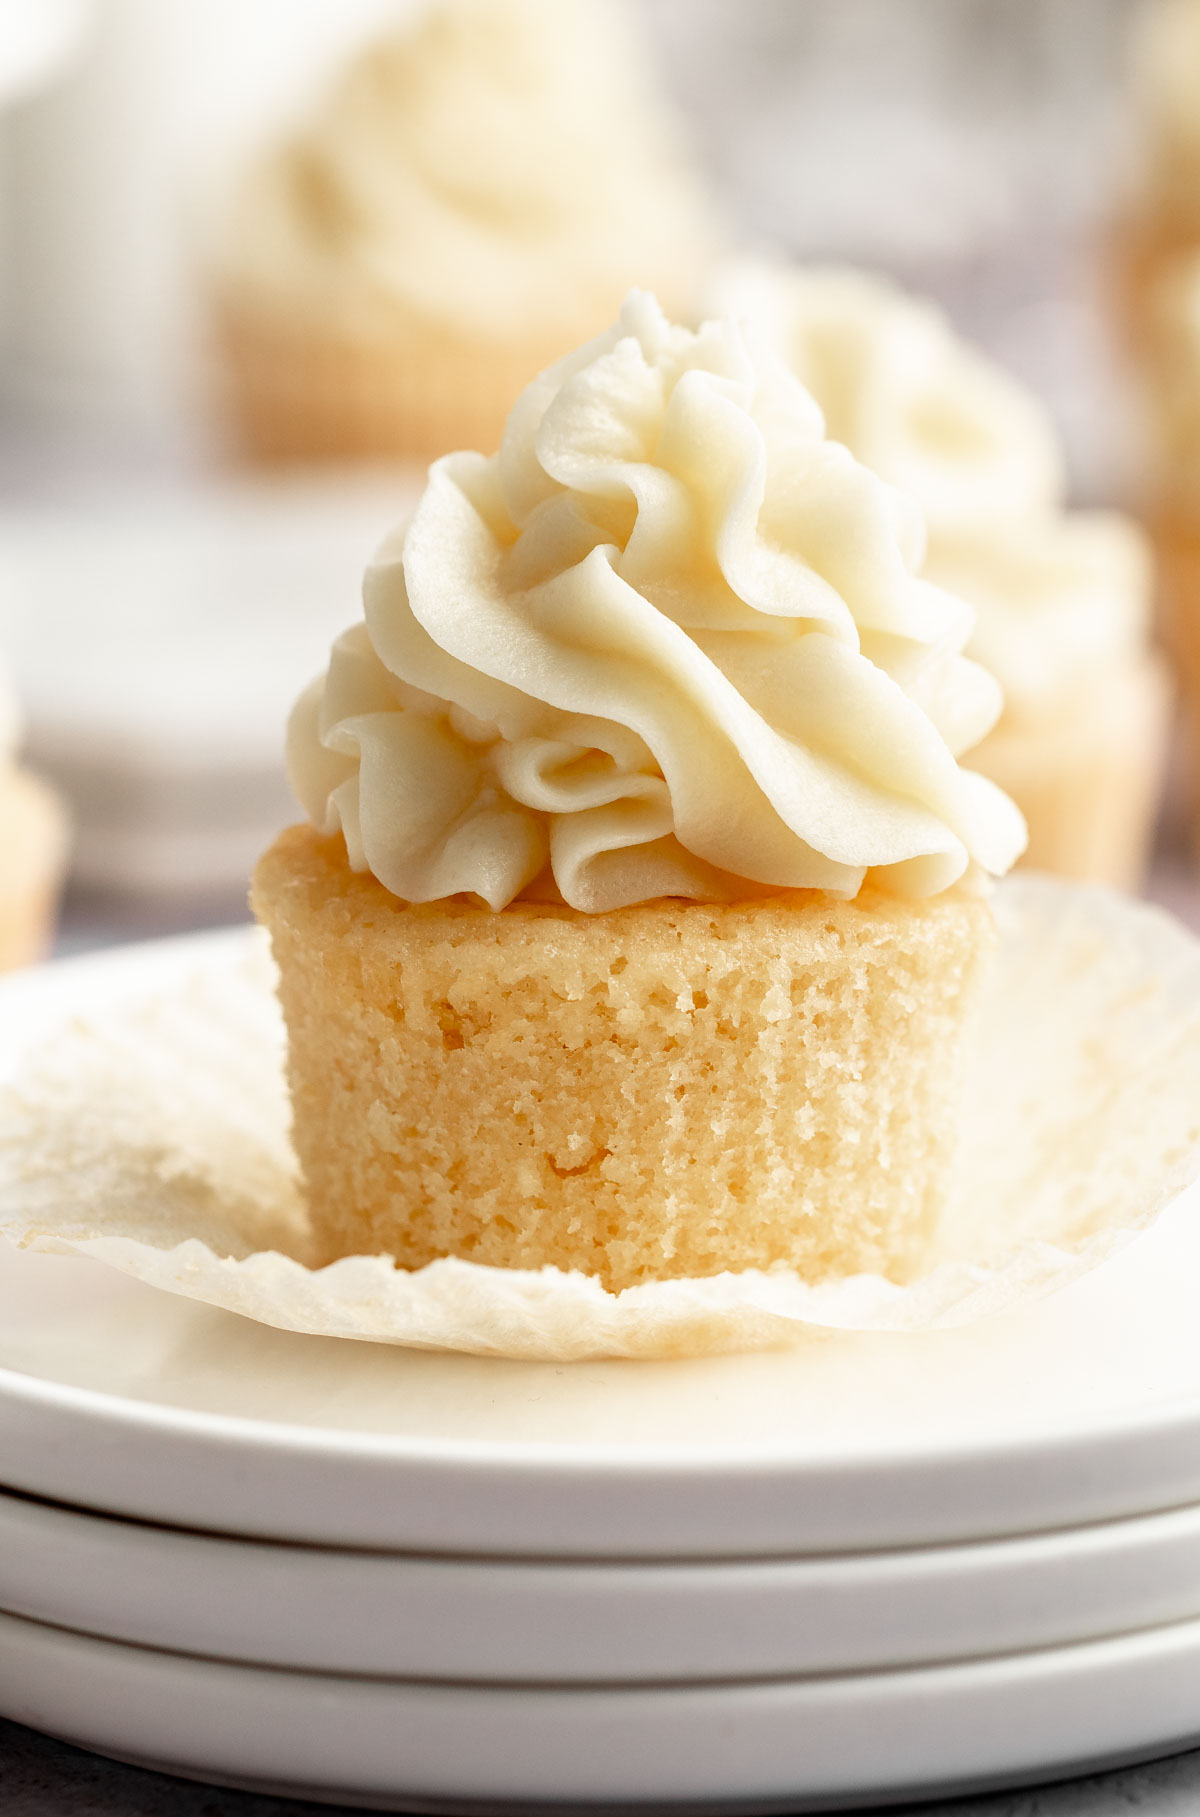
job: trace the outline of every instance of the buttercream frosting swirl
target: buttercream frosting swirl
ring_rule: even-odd
[[[976,610],[976,626],[967,648],[997,678],[1004,692],[1004,724],[1045,720],[1061,711],[1065,700],[1085,696],[1101,674],[1141,661],[1149,637],[1153,569],[1143,534],[1120,513],[1094,511],[1050,515],[960,540],[942,539],[931,544],[924,572],[929,579],[966,599]]]
[[[1064,478],[1057,437],[1045,408],[1025,388],[961,340],[936,305],[912,298],[883,280],[850,269],[797,268],[747,258],[720,266],[709,280],[709,302],[716,310],[753,320],[820,404],[830,436],[848,446],[858,459],[918,501],[931,536],[951,535],[1051,508],[1061,500]]]
[[[964,604],[917,577],[924,544],[917,510],[825,436],[818,407],[775,355],[730,321],[691,332],[669,324],[652,297],[634,292],[613,330],[546,371],[517,401],[498,455],[454,454],[436,462],[411,522],[386,542],[365,575],[364,620],[335,643],[329,671],[299,700],[289,727],[289,770],[300,802],[320,829],[344,834],[350,862],[410,902],[469,892],[498,909],[530,889],[591,913],[662,896],[725,900],[775,888],[813,888],[852,896],[865,881],[919,897],[1006,871],[1024,844],[1022,817],[998,788],[956,762],[996,721],[1002,698],[992,677],[960,654],[973,618]]]
[[[680,297],[688,292],[710,238],[703,192],[682,155],[673,119],[653,89],[636,33],[620,5],[593,0],[438,0],[412,25],[364,48],[311,119],[252,169],[236,198],[224,261],[227,279],[355,327],[415,319],[441,332],[497,340],[560,332],[566,345],[610,319],[631,281],[657,285]]]

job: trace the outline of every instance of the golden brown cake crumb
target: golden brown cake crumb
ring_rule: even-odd
[[[343,844],[300,825],[285,832],[259,862],[252,899],[279,962],[297,1143],[322,1256],[387,1252],[408,1268],[448,1254],[502,1266],[583,1269],[614,1290],[652,1279],[785,1264],[810,1279],[869,1270],[902,1276],[919,1257],[939,1212],[953,1131],[964,1022],[993,929],[988,904],[954,893],[916,904],[868,891],[851,901],[799,892],[727,905],[662,900],[595,916],[522,901],[494,914],[461,898],[416,907],[400,903],[371,876],[350,871]]]

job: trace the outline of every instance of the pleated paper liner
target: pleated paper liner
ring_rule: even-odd
[[[254,930],[198,962],[181,960],[177,986],[135,989],[100,1018],[73,1021],[22,1059],[0,1098],[0,1230],[21,1246],[89,1255],[146,1282],[284,1329],[411,1346],[541,1360],[699,1355],[788,1346],[825,1329],[906,1331],[965,1324],[1067,1284],[1131,1241],[1200,1173],[1200,945],[1166,914],[1101,890],[1028,875],[1008,880],[995,897],[1001,940],[973,1038],[950,1205],[926,1271],[905,1286],[866,1274],[810,1286],[788,1271],[658,1281],[613,1294],[585,1275],[496,1269],[449,1258],[406,1273],[385,1257],[353,1257],[310,1270],[303,1198],[288,1135],[282,1031],[264,939]]]

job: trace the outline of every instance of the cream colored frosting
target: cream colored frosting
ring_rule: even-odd
[[[1024,844],[1023,822],[1008,797],[955,760],[994,724],[1002,700],[994,679],[960,654],[973,620],[964,604],[916,577],[924,544],[917,511],[825,435],[815,403],[775,356],[730,322],[692,332],[669,325],[653,298],[634,292],[613,330],[544,373],[517,401],[498,455],[453,454],[435,463],[413,519],[384,545],[365,576],[365,619],[336,642],[329,670],[298,702],[288,730],[289,775],[305,811],[327,834],[344,833],[351,864],[410,902],[470,892],[498,909],[531,888],[593,913],[665,895],[721,900],[789,886],[853,895],[866,880],[901,894],[924,895],[1006,871]]]
[[[959,339],[938,307],[912,298],[880,279],[852,270],[787,267],[746,259],[719,267],[709,280],[708,301],[713,310],[753,320],[817,400],[825,416],[828,434],[919,503],[931,535],[956,535],[1001,519],[1017,519],[1057,504],[1063,489],[1062,463],[1053,424],[1035,396]]]
[[[314,119],[250,174],[238,201],[225,263],[229,279],[356,325],[416,319],[442,331],[510,340],[561,331],[566,346],[610,319],[631,282],[653,285],[683,300],[710,236],[700,187],[681,156],[672,120],[653,91],[636,33],[615,0],[438,0],[413,26],[367,48],[347,70]]]
[[[1145,540],[1133,523],[1115,512],[1082,512],[1048,516],[958,541],[933,540],[924,571],[926,577],[966,599],[976,609],[976,627],[969,644],[970,653],[998,678],[1005,695],[1005,723],[1045,719],[1061,711],[1067,699],[1087,693],[1100,674],[1140,659],[1150,626],[1152,567]]]

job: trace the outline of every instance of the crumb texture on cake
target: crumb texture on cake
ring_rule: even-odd
[[[251,901],[272,935],[287,1026],[295,1138],[322,1257],[385,1252],[409,1268],[448,1254],[506,1267],[582,1269],[616,1290],[650,1280],[785,1265],[811,1280],[868,1270],[903,1278],[923,1253],[942,1202],[953,1134],[965,1019],[993,930],[988,904],[954,893],[916,904],[869,891],[848,902],[809,892],[721,905],[662,900],[595,916],[523,901],[495,914],[462,898],[410,907],[348,865],[343,844],[304,826],[289,828],[259,862]]]

